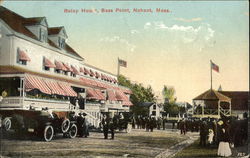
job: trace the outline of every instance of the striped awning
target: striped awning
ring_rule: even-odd
[[[81,66],[80,68],[80,72],[83,73],[84,73],[84,70]]]
[[[84,74],[90,74],[89,70],[88,69],[84,67]]]
[[[130,101],[124,101],[123,100],[122,105],[129,106],[133,106],[133,103]]]
[[[55,66],[55,68],[59,70],[67,71],[67,68],[63,65],[64,64],[58,61],[55,61],[56,68]]]
[[[95,91],[94,89],[90,88],[88,88],[86,92],[87,92],[86,98],[89,99],[94,99],[98,100],[99,98],[99,97]]]
[[[63,63],[63,65],[66,69],[66,71],[71,72],[73,72],[73,69],[67,64]]]
[[[101,75],[97,72],[95,72],[96,79],[97,78],[101,77],[99,76]]]
[[[51,90],[50,89],[43,80],[39,77],[38,77],[31,75],[26,75],[25,78],[25,91],[29,91],[34,89],[38,89],[39,90],[43,93],[47,94],[51,94]]]
[[[26,61],[31,61],[31,60],[27,54],[23,51],[19,49],[18,52],[18,56],[19,60]]]
[[[45,57],[44,58],[44,65],[45,67],[54,68],[57,66],[50,61],[50,60]]]
[[[43,93],[48,94],[55,94],[59,95],[68,96],[74,97],[77,96],[77,93],[73,90],[69,84],[65,82],[57,81],[51,79],[45,78],[40,77],[31,75],[26,75],[25,78],[25,91],[29,91],[34,89],[38,89],[39,90]]]
[[[77,95],[77,94],[71,87],[68,83],[62,82],[58,82],[59,86],[65,91],[66,96],[76,97]]]
[[[90,68],[90,76],[95,76],[95,74]]]
[[[73,66],[71,64],[71,67],[73,71],[73,73],[78,75],[79,73],[77,69]]]
[[[65,96],[67,96],[67,93],[59,86],[58,82],[54,81],[50,80],[52,81],[46,80],[44,80],[46,84],[51,90],[51,94],[55,94]]]
[[[120,101],[128,101],[129,100],[127,96],[122,92],[118,90],[116,92],[116,99]]]
[[[114,91],[112,90],[107,90],[108,98],[108,100],[112,101],[116,101],[117,99]]]
[[[96,89],[95,90],[96,94],[98,95],[98,99],[101,100],[106,100],[105,96],[104,95],[101,91],[102,90]]]

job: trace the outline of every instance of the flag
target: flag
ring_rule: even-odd
[[[120,66],[127,67],[127,62],[124,60],[118,59],[118,65]]]
[[[219,73],[219,66],[215,64],[211,61],[211,68],[215,71]]]

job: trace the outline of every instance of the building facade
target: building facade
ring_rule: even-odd
[[[127,112],[132,104],[129,99],[132,90],[118,85],[117,76],[101,69],[86,63],[84,58],[80,56],[77,52],[66,43],[68,36],[64,27],[56,27],[50,28],[45,17],[36,17],[26,18],[19,15],[4,7],[0,6],[0,93],[1,97],[0,108],[27,108],[32,105],[35,108],[41,108],[45,107],[56,110],[62,110],[76,108],[87,113],[90,123],[95,126],[99,124],[102,112],[116,111]]]

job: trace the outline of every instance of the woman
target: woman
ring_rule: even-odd
[[[231,155],[232,155],[232,154],[229,144],[230,141],[229,126],[227,122],[226,122],[222,124],[222,127],[220,131],[220,141],[218,149],[218,156],[222,156],[227,157]]]

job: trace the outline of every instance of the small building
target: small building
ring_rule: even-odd
[[[161,104],[158,104],[154,102],[145,102],[141,104],[140,105],[140,106],[146,108],[148,115],[149,116],[156,117],[154,118],[162,117],[163,107]]]
[[[240,118],[240,119],[244,117],[245,116],[243,115],[248,113],[249,94],[249,92],[247,91],[218,91],[222,94],[229,97],[230,99],[231,97],[231,115],[236,117]]]

